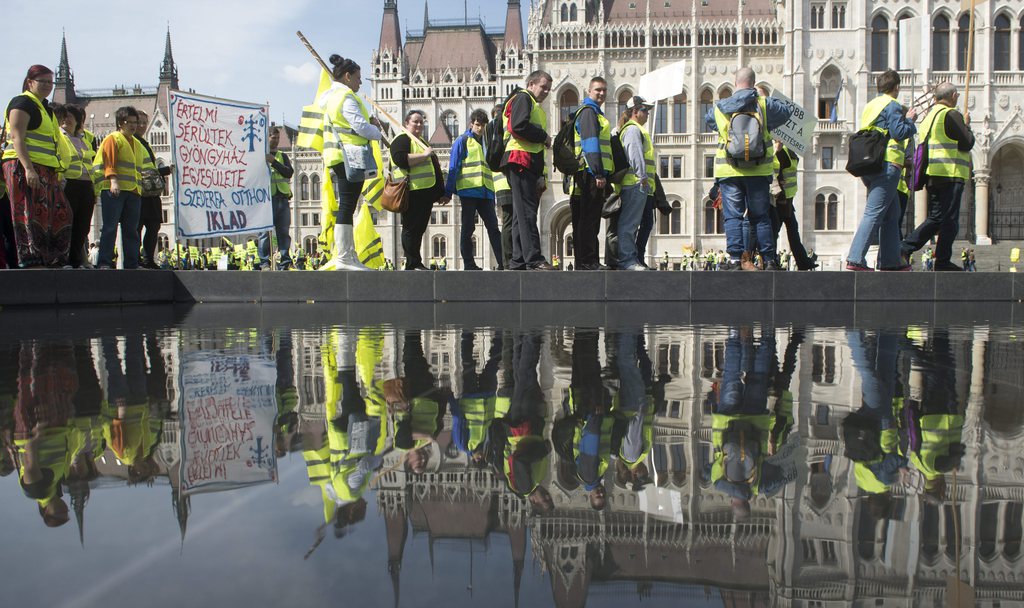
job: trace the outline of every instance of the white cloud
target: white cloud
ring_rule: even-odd
[[[307,62],[298,66],[286,65],[283,68],[283,74],[284,78],[287,82],[299,85],[308,85],[316,83],[318,81],[320,69],[316,63],[312,62]]]

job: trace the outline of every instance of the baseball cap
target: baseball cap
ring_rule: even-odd
[[[626,106],[627,109],[631,110],[635,109],[639,107],[643,107],[648,109],[652,108],[654,104],[647,102],[643,97],[639,96],[633,96],[627,101]]]

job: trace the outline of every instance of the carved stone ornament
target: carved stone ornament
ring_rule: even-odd
[[[692,75],[693,69],[692,70],[692,65],[688,62],[685,68],[685,73],[687,76]]]
[[[998,104],[1001,109],[1006,110],[1009,106],[1009,96],[1004,94],[998,97]]]
[[[805,54],[805,58],[809,59],[813,58],[814,52],[812,49],[807,49],[804,54]]]
[[[968,97],[968,108],[973,109],[975,106],[975,97],[976,96],[972,95]]]
[[[819,59],[824,58],[825,54],[825,53],[824,49],[820,48],[818,49],[817,50],[817,56]]]
[[[837,58],[841,58],[844,56],[844,52],[845,52],[843,48],[840,48],[835,50],[834,56]]]

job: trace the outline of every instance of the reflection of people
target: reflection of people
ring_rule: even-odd
[[[462,397],[452,401],[452,444],[457,450],[466,454],[474,464],[482,464],[484,455],[483,450],[487,429],[490,423],[498,414],[499,406],[497,393],[498,373],[503,345],[501,333],[496,330],[492,340],[487,360],[481,372],[476,371],[477,361],[474,354],[475,333],[464,329],[461,340],[461,349],[463,370],[462,377]],[[508,398],[502,398],[501,415],[507,410]]]
[[[637,331],[625,331],[618,335],[617,361],[620,386],[618,413],[623,420],[621,433],[617,440],[617,462],[621,472],[620,477],[631,479],[634,489],[640,489],[648,480],[648,470],[645,460],[651,449],[653,441],[653,419],[659,385],[664,381],[654,382],[652,364],[644,346],[643,336]]]
[[[26,496],[36,501],[40,515],[47,527],[59,527],[68,521],[68,506],[62,497],[61,484],[67,473],[69,421],[72,413],[73,399],[78,386],[73,347],[70,343],[47,343],[39,341],[30,341],[22,344],[19,360],[19,388],[14,413],[14,440],[19,468],[19,481]]]
[[[515,337],[512,365],[513,381],[509,410],[505,416],[492,422],[489,428],[485,450],[488,462],[503,479],[512,492],[527,499],[536,513],[543,515],[550,514],[554,509],[554,503],[547,489],[541,485],[548,472],[550,446],[544,437],[545,413],[546,405],[538,377],[538,368],[542,336],[539,332],[525,332]]]
[[[148,481],[156,475],[158,467],[153,458],[153,452],[159,440],[163,420],[152,412],[147,392],[143,340],[142,334],[130,334],[125,337],[124,369],[118,347],[117,337],[105,336],[101,339],[107,377],[107,394],[111,410],[112,422],[105,429],[105,438],[108,446],[118,460],[128,467],[129,483],[135,484]]]
[[[405,460],[405,468],[409,471],[419,474],[439,465],[440,454],[436,439],[443,427],[443,419],[450,396],[450,390],[440,385],[431,372],[429,364],[424,354],[421,333],[417,330],[406,330],[404,337],[402,356],[404,377],[391,383],[390,387],[401,387],[400,390],[389,390],[388,405],[395,413],[395,448],[408,451]]]
[[[784,434],[774,438],[771,431],[776,418],[770,413],[767,403],[772,376],[775,372],[776,345],[773,326],[764,325],[756,346],[751,328],[731,328],[725,347],[723,377],[718,389],[711,392],[713,442],[715,454],[712,466],[711,479],[716,489],[730,496],[734,516],[741,520],[750,516],[750,499],[757,495],[773,495],[785,485],[786,480],[781,468],[765,460],[786,440]]]
[[[910,348],[910,369],[903,413],[904,425],[903,452],[924,478],[924,493],[930,499],[944,500],[945,492],[945,473],[957,468],[964,453],[962,436],[965,419],[957,401],[955,365],[947,329],[936,329],[927,344],[914,339]]]
[[[853,461],[857,486],[868,498],[868,508],[876,519],[884,518],[888,510],[890,489],[907,470],[908,461],[899,451],[899,440],[895,410],[902,408],[902,398],[896,396],[896,366],[899,350],[899,337],[894,331],[886,330],[870,333],[859,330],[850,330],[848,334],[852,360],[861,378],[862,394],[862,406],[843,420],[842,427],[845,455]]]
[[[105,451],[104,429],[109,420],[108,413],[103,406],[103,395],[93,358],[92,343],[86,339],[75,343],[74,353],[78,383],[78,388],[73,398],[73,417],[70,424],[68,439],[68,460],[69,464],[66,480],[71,498],[72,506],[79,517],[90,492],[90,483],[100,475],[95,463]]]

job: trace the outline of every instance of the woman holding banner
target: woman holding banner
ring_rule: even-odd
[[[437,158],[424,138],[424,113],[419,110],[410,110],[404,120],[404,132],[395,137],[390,147],[391,157],[395,167],[394,175],[395,179],[409,178],[409,207],[402,215],[402,227],[401,242],[406,259],[405,270],[428,270],[422,263],[421,250],[422,238],[427,228],[433,206],[437,202],[447,203],[452,197],[445,193],[444,182]]]
[[[365,179],[365,170],[374,166],[368,142],[382,139],[378,121],[370,117],[369,112],[362,100],[356,93],[361,85],[361,67],[353,61],[335,54],[329,57],[333,81],[332,86],[321,96],[320,104],[324,112],[324,136],[323,153],[325,162],[332,172],[332,179],[339,208],[335,211],[334,244],[334,268],[341,270],[371,270],[361,263],[355,249],[353,226],[353,218]]]

